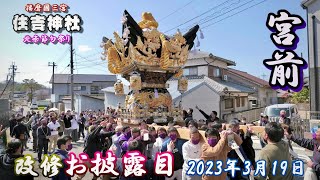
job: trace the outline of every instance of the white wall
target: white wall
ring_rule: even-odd
[[[107,92],[105,92],[105,98],[104,105],[106,110],[106,107],[110,107],[111,106],[112,108],[116,108],[118,105],[118,103],[121,103],[121,106],[124,106],[125,98],[124,94],[123,96],[118,96],[113,93]]]
[[[198,76],[199,76],[203,75],[208,76],[208,66],[199,66],[198,69]]]
[[[234,100],[234,102],[235,112],[247,110],[249,109],[248,102],[248,97],[245,97],[244,100],[241,96],[240,101],[240,107],[237,107],[237,100]],[[246,102],[245,103],[244,106],[242,106],[242,101]]]
[[[222,61],[216,60],[211,63],[209,64],[211,65],[219,67],[226,69],[228,66],[226,65],[228,64]],[[213,60],[211,59],[208,61],[210,62]]]
[[[83,96],[80,96],[80,100],[79,100],[78,96],[75,104],[75,108],[76,112],[80,112],[84,111],[88,109],[91,109],[93,111],[98,111],[100,109],[102,112],[104,109],[104,101],[102,100],[97,99]]]
[[[206,85],[202,85],[202,86],[188,94],[184,95],[182,99],[182,103],[183,109],[193,108],[194,112],[193,114],[193,118],[198,120],[201,119],[205,119],[203,115],[195,108],[197,104],[198,105],[200,109],[201,109],[209,115],[212,111],[217,111],[219,116],[220,107],[219,106],[220,96],[213,91],[207,86]],[[180,100],[180,98],[178,98],[174,103],[178,104]]]
[[[66,95],[70,94],[69,92],[70,86],[69,86],[65,84],[54,84],[54,93],[57,95]]]

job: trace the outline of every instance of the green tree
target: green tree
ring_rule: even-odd
[[[308,88],[304,88],[299,92],[293,93],[292,97],[292,101],[295,103],[304,103],[309,101],[309,90]]]
[[[34,94],[34,91],[38,90],[42,88],[42,85],[38,84],[34,79],[24,79],[23,82],[23,90],[24,88],[27,92],[28,90],[28,102],[31,102],[33,98]]]

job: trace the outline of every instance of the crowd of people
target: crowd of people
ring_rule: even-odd
[[[14,179],[20,179],[13,173],[14,159],[21,157],[29,140],[33,139],[33,151],[38,153],[37,161],[41,162],[44,154],[58,154],[63,160],[68,158],[68,152],[72,150],[72,142],[76,142],[82,138],[84,142],[83,152],[87,154],[90,159],[94,158],[95,152],[105,152],[111,149],[117,158],[116,170],[120,175],[116,177],[109,175],[102,175],[106,179],[144,179],[195,180],[199,179],[210,180],[241,180],[249,179],[253,174],[242,175],[246,165],[237,152],[230,147],[231,140],[237,145],[245,160],[251,162],[250,168],[253,173],[256,168],[256,158],[266,161],[266,177],[256,175],[254,179],[294,180],[291,164],[293,159],[290,153],[290,140],[303,147],[314,151],[314,157],[312,161],[307,162],[308,167],[314,170],[315,175],[319,180],[320,174],[320,130],[315,134],[313,139],[296,138],[292,134],[290,128],[290,119],[285,117],[285,113],[281,112],[281,122],[268,122],[267,116],[261,114],[260,125],[265,127],[264,133],[258,135],[261,139],[262,150],[257,158],[255,153],[251,136],[255,134],[244,118],[240,120],[236,119],[229,120],[228,123],[218,118],[217,112],[213,111],[208,115],[198,107],[196,107],[205,118],[205,124],[200,127],[197,121],[193,120],[193,108],[184,112],[185,128],[170,121],[167,128],[153,124],[149,124],[145,121],[140,122],[138,127],[123,126],[116,122],[117,114],[116,110],[110,108],[106,109],[106,114],[102,111],[84,111],[79,114],[69,111],[58,114],[54,112],[30,112],[25,117],[18,114],[10,119],[10,135],[14,140],[7,143],[5,138],[0,139],[0,177],[6,177]],[[187,173],[190,169],[189,161],[222,161],[225,168],[227,159],[236,159],[239,169],[234,176],[231,172],[222,172],[219,176],[199,175],[191,175]],[[140,151],[148,160],[144,163],[148,172],[144,177],[123,177],[122,157],[129,151]],[[172,152],[174,159],[173,169],[175,173],[170,177],[159,176],[154,173],[154,162],[157,152]],[[273,165],[274,161],[287,161],[289,167],[284,175],[279,168],[273,173]],[[51,179],[58,180],[67,180],[72,179],[65,174],[66,164],[57,176]],[[189,139],[181,138],[179,132],[180,127],[189,130]],[[4,138],[5,130],[0,125],[0,136]],[[247,125],[247,131],[240,129],[240,125]],[[84,179],[85,174],[77,176],[77,180]],[[205,138],[200,134],[200,130],[204,130]],[[92,165],[87,161],[86,165],[89,169]],[[95,175],[93,179],[99,179]]]

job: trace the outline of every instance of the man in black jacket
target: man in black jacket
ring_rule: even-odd
[[[49,136],[51,135],[51,131],[50,130],[47,126],[48,118],[44,118],[41,122],[42,126],[38,127],[37,131],[38,143],[38,162],[41,163],[42,159],[41,161],[42,152],[44,149],[44,154],[48,154],[48,150]]]
[[[33,180],[34,178],[31,174],[25,175],[17,175],[15,172],[15,160],[17,160],[19,158],[23,158],[23,155],[21,154],[21,150],[23,147],[21,141],[17,139],[12,139],[8,144],[8,146],[5,154],[1,154],[0,157],[0,179],[15,180]]]
[[[232,131],[240,136],[243,142],[240,146],[240,151],[243,156],[245,160],[249,160],[253,166],[255,162],[255,152],[253,146],[253,142],[251,138],[250,130],[247,130],[247,133],[244,133],[244,131],[240,129],[240,124],[238,120],[236,119],[234,119],[229,122],[229,127]],[[240,167],[242,169],[244,169],[244,164],[238,155],[235,150],[231,150],[228,154],[228,158],[231,159],[236,159],[238,160],[237,165],[237,167]],[[231,177],[231,174],[228,173],[229,179],[232,180],[245,180],[249,177],[242,176],[241,171],[237,171],[235,174],[235,177]]]
[[[10,130],[10,136],[12,134],[13,130],[13,128],[17,125],[17,121],[15,116],[13,113],[10,119],[9,118]]]
[[[206,124],[208,125],[209,123],[216,122],[222,123],[222,121],[219,121],[221,120],[217,117],[217,113],[216,111],[212,111],[210,115],[207,114],[203,111],[197,106],[196,105],[196,109],[198,109],[202,115],[206,118]]]
[[[80,113],[80,118],[78,122],[79,126],[78,137],[80,140],[80,135],[82,134],[84,140],[85,138],[84,131],[86,120],[83,114],[84,113]]]
[[[131,176],[127,177],[123,176],[124,172],[123,174],[123,158],[118,158],[116,165],[117,165],[117,169],[120,174],[120,180],[144,180],[155,179],[159,177],[160,176],[154,176],[154,160],[150,160],[146,159],[145,166],[147,172],[144,176],[140,177]],[[142,142],[139,140],[134,140],[128,143],[128,151],[139,151],[142,155],[144,151]]]
[[[101,124],[95,127],[95,129],[92,129],[91,133],[88,135],[83,152],[87,154],[91,160],[92,159],[94,158],[94,153],[98,151],[101,152],[106,138],[111,138],[115,133],[116,132],[112,131],[101,133],[101,130],[107,127],[107,122],[102,122]],[[85,175],[84,173],[83,175],[79,175],[77,178],[77,180],[81,180]],[[88,161],[85,162],[88,168],[92,167],[91,166],[90,162]],[[95,179],[97,179],[97,177],[92,178]]]
[[[37,152],[38,148],[38,140],[37,131],[38,129],[41,125],[40,119],[39,121],[37,120],[35,121],[33,121],[31,125],[32,129],[33,146],[33,151],[36,152]]]
[[[65,115],[63,119],[65,126],[65,130],[64,135],[68,136],[72,136],[71,135],[72,130],[70,129],[71,127],[71,121],[73,118],[73,116],[72,116],[70,111],[67,111],[66,116]]]
[[[19,116],[21,117],[18,117],[17,120],[17,124],[13,129],[13,133],[12,131],[11,137],[13,137],[20,140],[23,144],[26,144],[26,142],[30,137],[30,133],[29,135],[28,129],[22,122],[24,118],[24,117]],[[21,153],[23,153],[23,148],[20,150],[22,150]]]

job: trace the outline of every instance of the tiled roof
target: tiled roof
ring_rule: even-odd
[[[117,79],[116,75],[103,75],[85,74],[74,74],[74,83],[81,84],[90,84],[93,82],[115,82]],[[59,84],[69,84],[71,79],[70,78],[70,74],[55,74],[54,77],[54,83]],[[50,82],[51,84],[52,82],[52,76]]]
[[[207,77],[208,76],[199,76],[195,77],[188,77],[188,90],[186,93],[195,89],[201,85],[205,84],[207,85],[213,90],[220,95],[224,95],[224,89],[227,88],[229,92],[236,92],[253,93],[254,91],[253,89],[243,86],[242,85],[227,81],[217,81]],[[178,80],[174,79],[173,79],[166,82],[170,85],[168,90],[170,93],[173,99],[174,99],[178,98],[181,94],[180,93],[177,89],[178,84]]]
[[[229,65],[233,65],[234,66],[237,64],[233,61],[229,60],[216,56],[211,53],[202,51],[190,51],[189,53],[188,60],[192,60],[197,59],[206,58],[219,59],[217,60],[225,62]]]
[[[236,70],[237,69],[228,68],[228,71],[244,78],[250,81],[254,81],[253,82],[262,86],[269,86],[269,83],[266,81],[257,77],[247,73],[247,72]]]
[[[208,86],[214,91],[220,95],[224,95],[224,89],[227,88],[229,92],[236,92],[253,93],[254,91],[253,89],[228,81],[216,81],[205,76],[195,76],[193,77],[188,77],[188,91],[184,93],[186,93],[190,92],[196,89],[202,85],[206,85]],[[166,82],[169,84],[169,88],[167,89],[170,93],[172,97],[173,101],[181,96],[181,93],[177,90],[178,84],[178,80],[176,79],[172,79]],[[114,93],[114,87],[109,87],[104,89],[101,91],[112,93]],[[126,85],[124,85],[124,93],[127,94],[129,93],[129,87]]]

